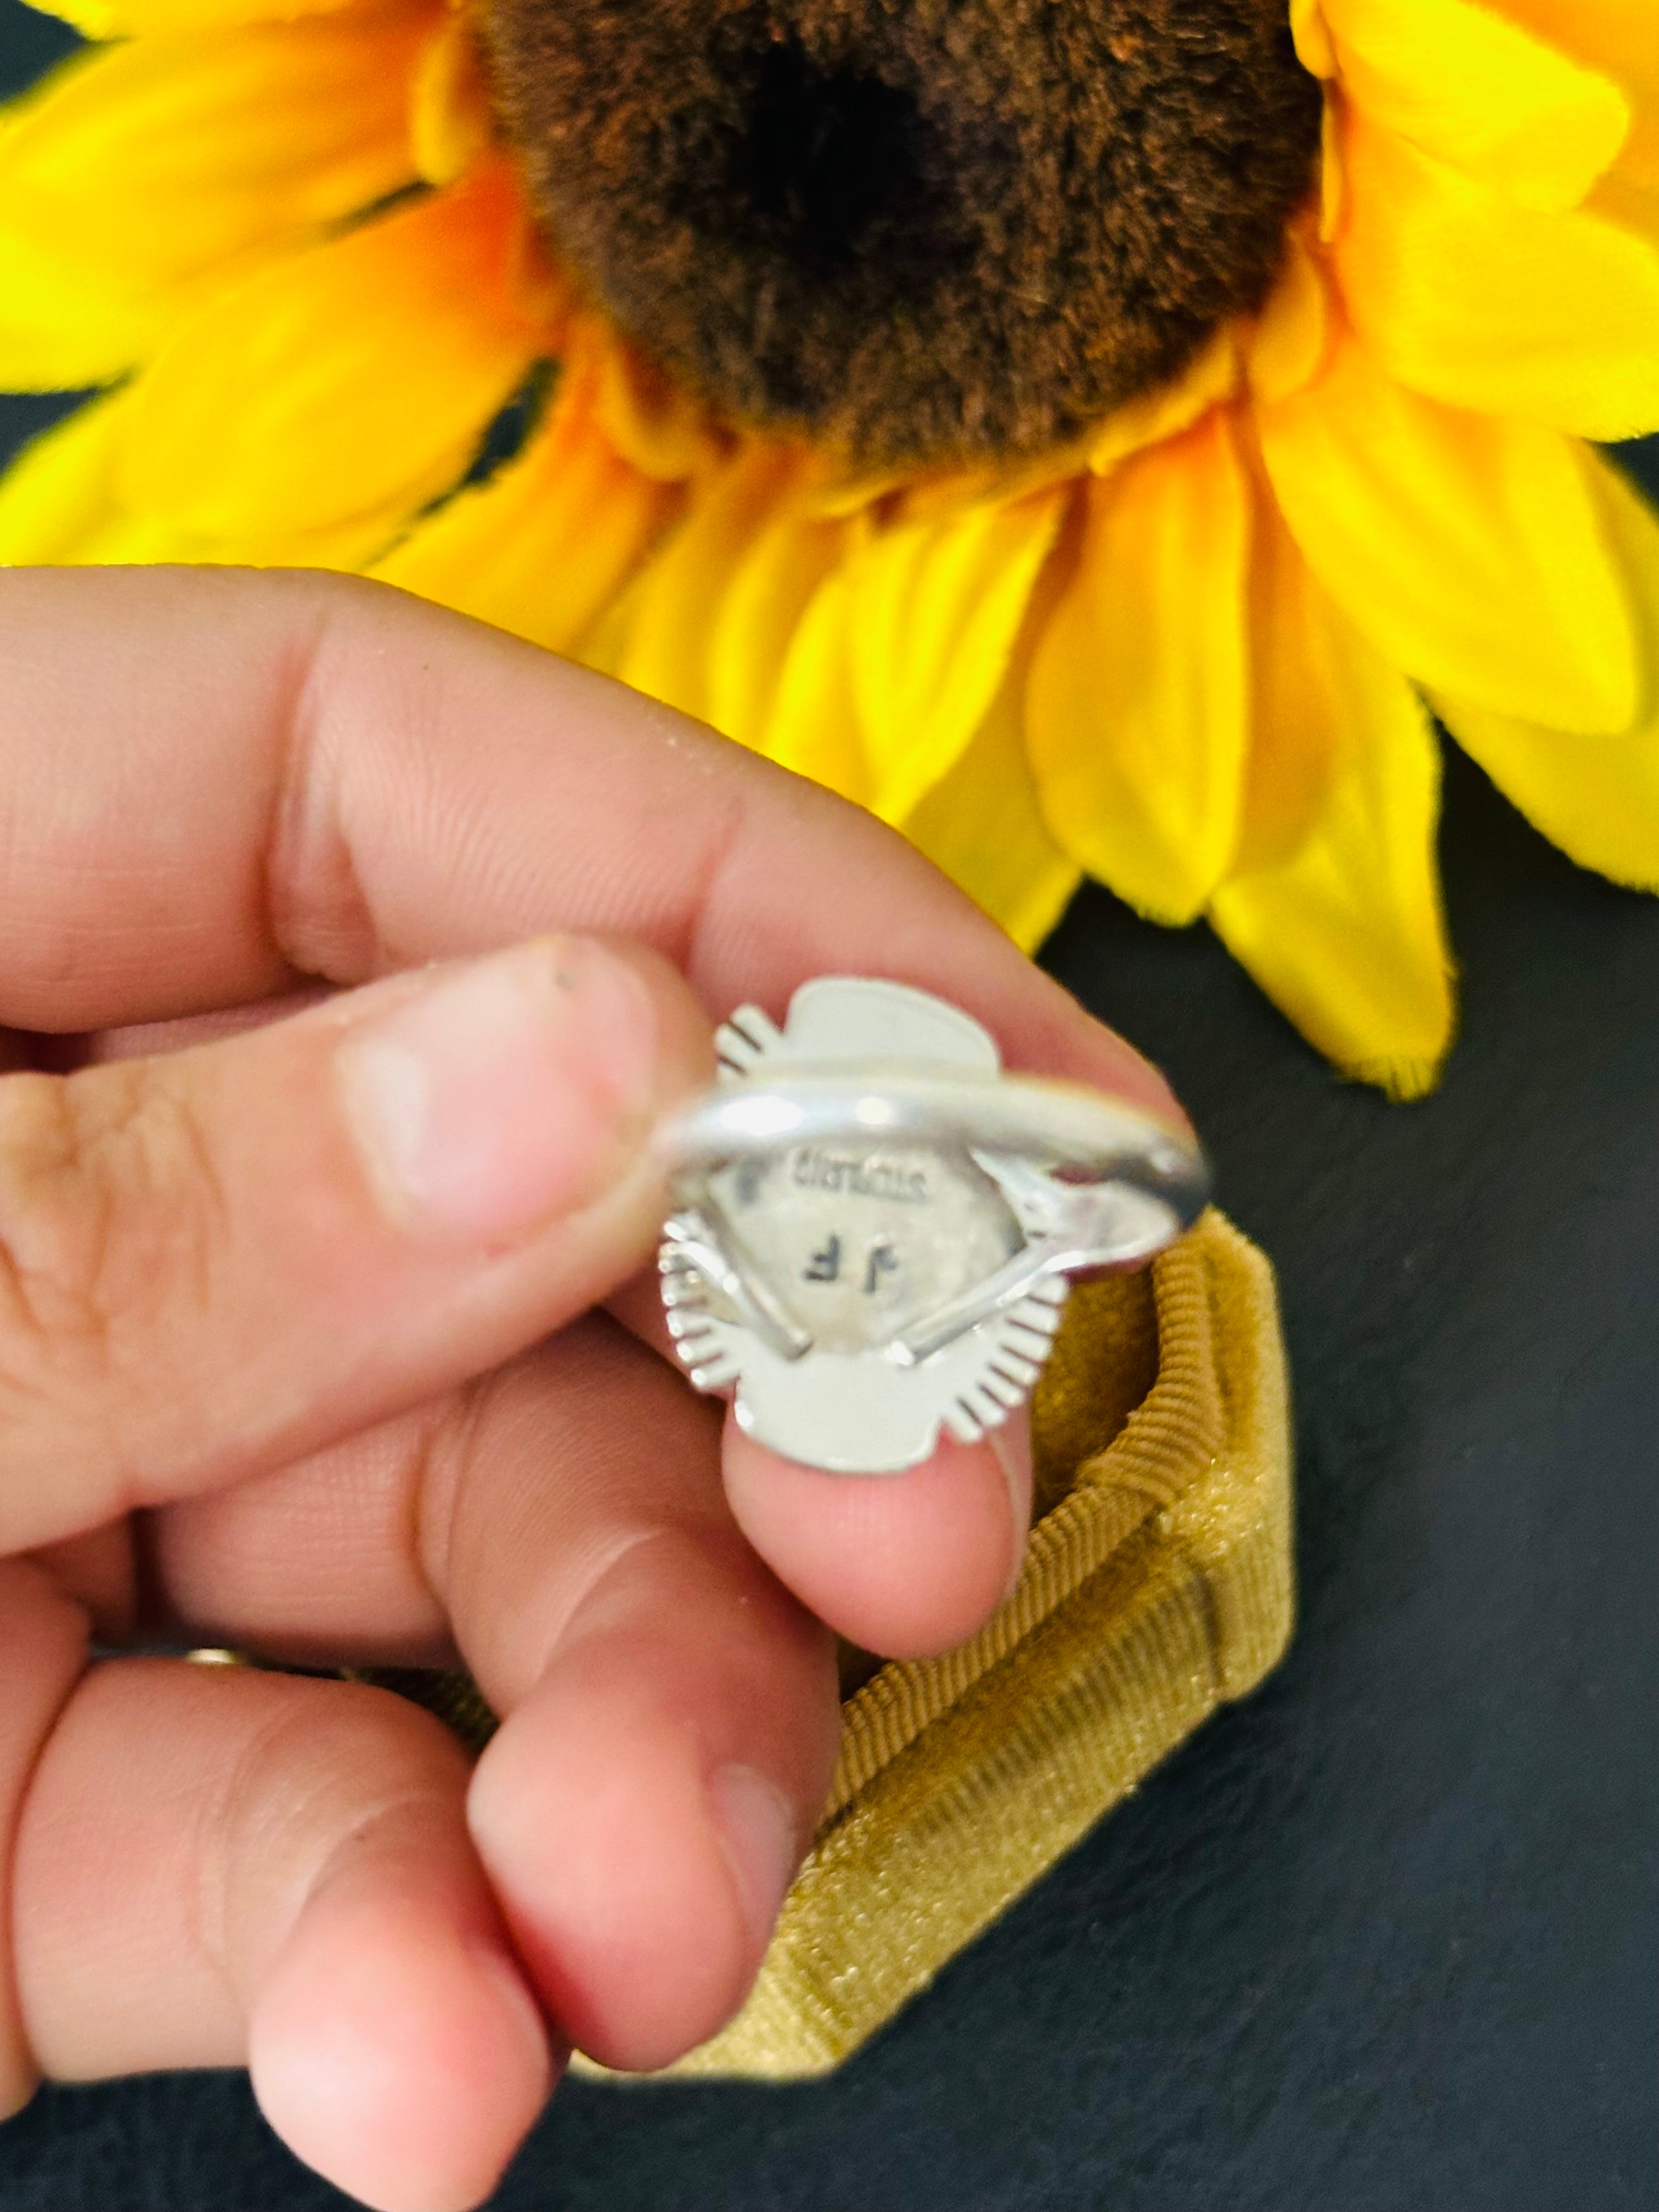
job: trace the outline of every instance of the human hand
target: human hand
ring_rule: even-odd
[[[664,1109],[709,1078],[709,1018],[748,999],[781,1011],[797,982],[823,970],[896,975],[963,1004],[997,1036],[1010,1066],[1073,1077],[1176,1112],[1157,1075],[1038,972],[900,840],[855,811],[616,686],[397,593],[317,576],[121,570],[0,575],[0,2116],[26,2102],[37,2079],[246,2062],[265,2113],[301,2158],[386,2212],[446,2212],[488,2193],[574,2043],[615,2067],[659,2066],[711,2033],[742,2000],[829,1784],[838,1717],[830,1629],[890,1655],[939,1650],[972,1633],[1018,1571],[1030,1503],[1018,1455],[947,1443],[926,1467],[867,1483],[791,1465],[745,1439],[665,1361],[641,1284],[664,1203],[647,1139]],[[504,1723],[476,1768],[423,1711],[363,1685],[134,1656],[87,1665],[92,1639],[232,1644],[309,1667],[465,1662]]]

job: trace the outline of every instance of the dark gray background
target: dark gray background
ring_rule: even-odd
[[[1659,1496],[1659,907],[1574,870],[1527,828],[1475,769],[1449,751],[1443,854],[1452,928],[1463,968],[1463,1034],[1441,1092],[1409,1109],[1336,1081],[1201,928],[1159,932],[1095,890],[1080,896],[1046,953],[1055,973],[1167,1067],[1213,1152],[1224,1204],[1279,1265],[1297,1408],[1302,1624],[1287,1662],[1255,1698],[1212,1722],[859,2057],[828,2082],[797,2087],[563,2088],[494,2203],[506,2212],[1651,2212],[1659,2198],[1659,1956],[1654,1777],[1656,1498]],[[0,2212],[319,2212],[347,2202],[295,2165],[264,2130],[240,2076],[209,2075],[46,2093],[0,2133]],[[69,42],[58,27],[0,0],[0,84],[21,82]],[[52,403],[0,401],[0,449],[52,416]],[[1659,493],[1652,441],[1628,458]]]

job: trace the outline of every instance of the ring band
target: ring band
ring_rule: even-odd
[[[1196,1141],[1127,1103],[1066,1082],[1032,1077],[921,1073],[892,1063],[806,1064],[705,1095],[665,1126],[660,1140],[673,1170],[707,1170],[744,1155],[772,1155],[803,1144],[883,1140],[1006,1154],[1090,1181],[1123,1181],[1167,1203],[1182,1230],[1191,1224],[1208,1200],[1211,1177]]]

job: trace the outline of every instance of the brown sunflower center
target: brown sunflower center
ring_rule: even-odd
[[[1259,304],[1279,264],[1287,218],[1309,191],[1319,141],[1320,88],[1297,63],[1279,0],[489,0],[489,40],[500,105],[557,243],[625,330],[732,420],[809,434],[869,461],[1026,452],[1056,442],[1181,369],[1224,318]]]

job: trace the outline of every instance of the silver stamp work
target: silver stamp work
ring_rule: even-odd
[[[698,1389],[732,1395],[738,1423],[785,1456],[838,1473],[894,1472],[927,1459],[942,1433],[975,1442],[1029,1397],[1058,1328],[1072,1272],[1142,1258],[1176,1236],[1202,1200],[1202,1165],[1191,1145],[1127,1107],[1068,1087],[1001,1077],[996,1044],[970,1017],[921,991],[875,979],[823,977],[798,989],[781,1030],[758,1008],[740,1008],[719,1031],[720,1086],[674,1131],[676,1204],[659,1255],[665,1305],[679,1356]]]

